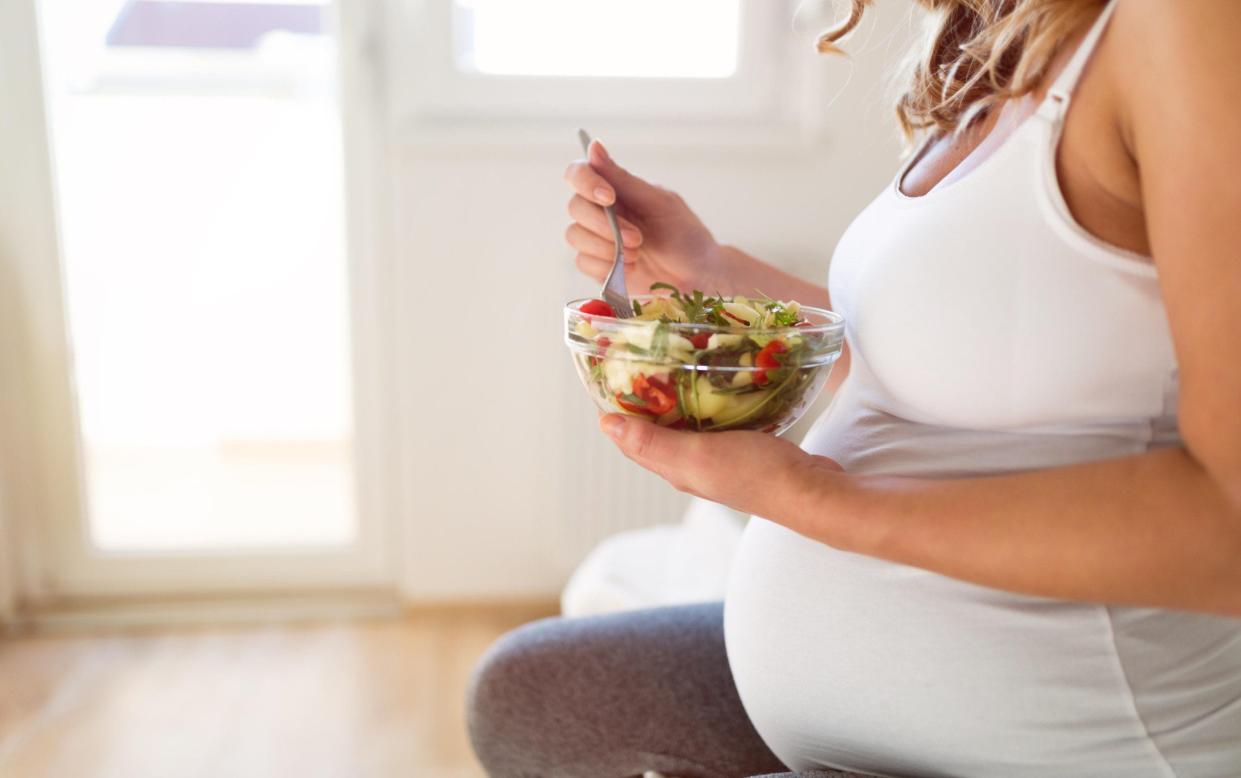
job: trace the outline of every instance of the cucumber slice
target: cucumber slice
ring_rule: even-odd
[[[746,416],[765,402],[769,395],[768,391],[757,391],[744,394],[722,393],[716,390],[707,377],[699,375],[696,379],[691,390],[686,392],[685,415],[701,420],[711,419],[714,426],[731,423]]]

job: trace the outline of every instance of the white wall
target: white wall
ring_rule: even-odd
[[[555,594],[578,559],[602,534],[616,529],[675,520],[686,501],[669,487],[626,461],[597,433],[591,403],[577,382],[560,337],[561,305],[568,299],[593,293],[593,284],[577,276],[562,238],[568,194],[560,173],[578,152],[571,126],[565,126],[562,143],[504,141],[505,128],[496,127],[497,142],[458,142],[397,131],[391,148],[394,204],[399,395],[402,411],[405,542],[404,589],[410,598],[528,597]],[[824,279],[833,245],[852,217],[892,176],[901,149],[889,103],[888,74],[910,41],[909,0],[880,0],[849,47],[851,58],[820,61],[822,95],[836,95],[825,108],[823,139],[807,147],[721,147],[708,127],[697,145],[658,145],[661,127],[593,127],[621,163],[682,193],[720,238],[787,267]],[[400,73],[393,73],[389,88],[399,88]]]

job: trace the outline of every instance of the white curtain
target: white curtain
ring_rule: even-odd
[[[68,359],[64,338],[57,265],[57,241],[41,83],[35,0],[1,0],[0,5],[0,277],[0,625],[13,621],[27,580],[22,574],[23,564],[33,558],[19,531],[17,516],[48,515],[43,501],[53,492],[43,487],[48,480],[39,476],[55,445],[64,443],[48,431],[48,420],[57,421],[70,437],[72,427],[64,421],[64,408],[73,408],[66,379]],[[62,453],[57,463],[73,462],[72,455]]]

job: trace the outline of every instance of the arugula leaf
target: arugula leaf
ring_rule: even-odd
[[[758,385],[752,383],[744,386],[734,387],[732,386],[718,387],[713,388],[714,393],[725,395],[741,395],[755,393],[764,389]],[[769,375],[773,371],[769,371]]]
[[[675,286],[665,282],[655,282],[649,287],[652,292],[661,289],[669,290],[672,294],[671,297],[679,302],[683,300],[680,292]]]
[[[686,322],[694,324],[706,324],[733,327],[734,323],[724,315],[724,308],[725,298],[717,292],[715,296],[708,296],[700,290],[694,290],[689,293],[683,293],[671,284],[664,282],[656,282],[650,286],[651,291],[666,290],[670,292],[670,297],[680,304],[686,315]]]
[[[656,325],[652,338],[652,342],[650,350],[653,357],[662,358],[667,352],[667,348],[669,340],[669,323],[662,318]]]
[[[786,309],[778,303],[767,309],[773,313],[773,325],[780,327],[789,327],[794,325],[800,321],[800,315]]]

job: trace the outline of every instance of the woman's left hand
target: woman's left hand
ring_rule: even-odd
[[[807,520],[813,496],[831,488],[831,482],[845,479],[841,465],[828,458],[809,454],[787,440],[761,432],[734,431],[707,434],[666,429],[647,421],[615,414],[600,417],[600,428],[611,437],[624,454],[638,464],[662,477],[678,490],[788,525],[795,519]],[[814,504],[815,514],[823,507]]]

